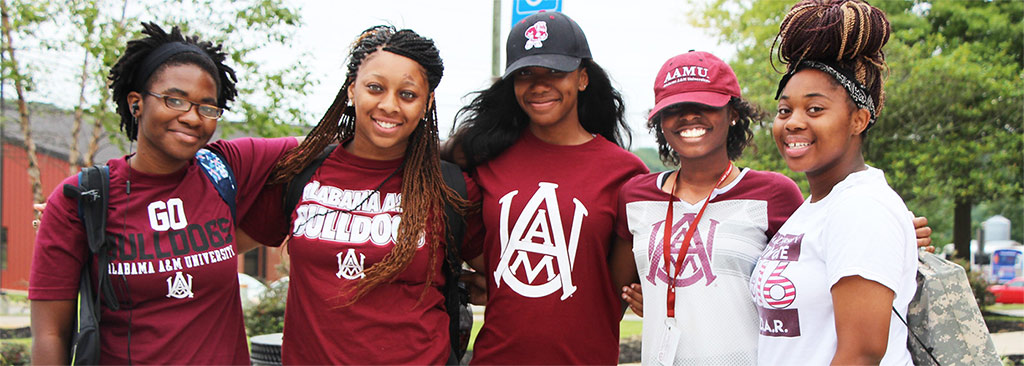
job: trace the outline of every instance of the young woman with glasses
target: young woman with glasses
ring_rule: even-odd
[[[100,325],[100,364],[250,364],[239,293],[236,256],[255,243],[235,231],[234,213],[197,162],[197,152],[204,146],[215,153],[232,169],[236,178],[237,216],[245,215],[266,180],[275,161],[298,142],[294,138],[221,140],[207,146],[223,111],[236,95],[234,71],[224,63],[226,56],[218,45],[183,35],[176,26],[169,34],[153,23],[143,24],[143,37],[128,42],[125,52],[109,72],[110,86],[125,135],[135,146],[135,152],[109,161],[109,190],[105,237],[116,244],[108,270],[117,300],[117,310],[102,305]],[[49,196],[36,239],[29,288],[31,303],[34,364],[67,364],[70,338],[77,314],[76,301],[83,266],[97,267],[96,258],[90,253],[76,200],[64,196],[62,184]],[[71,176],[62,183],[77,187],[78,176]]]

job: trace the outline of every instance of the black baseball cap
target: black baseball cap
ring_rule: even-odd
[[[525,67],[538,66],[566,72],[572,71],[578,68],[582,59],[592,57],[587,40],[582,30],[576,22],[561,12],[546,12],[542,11],[529,16],[517,23],[509,33],[506,44],[506,68],[503,78],[507,77],[516,71]]]

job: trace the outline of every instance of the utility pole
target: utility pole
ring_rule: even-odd
[[[492,55],[491,53],[492,60],[491,71],[492,77],[500,77],[499,70],[500,72],[500,53],[501,27],[500,23],[501,19],[501,0],[493,0],[492,19]]]

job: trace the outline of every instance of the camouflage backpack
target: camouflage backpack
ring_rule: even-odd
[[[970,286],[964,269],[960,266],[928,252],[921,251],[919,255],[919,265],[917,275],[917,291],[909,306],[906,320],[896,311],[897,316],[907,324],[912,339],[908,339],[908,347],[915,365],[1001,365],[994,345]]]

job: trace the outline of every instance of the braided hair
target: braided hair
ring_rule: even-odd
[[[784,18],[772,47],[773,55],[778,44],[778,60],[787,66],[787,73],[791,73],[804,61],[819,61],[835,64],[848,71],[857,81],[866,87],[867,92],[876,104],[875,113],[880,112],[884,103],[883,85],[887,67],[882,49],[889,39],[891,28],[885,13],[861,0],[802,0],[791,8]]]
[[[394,247],[382,260],[364,271],[365,277],[361,279],[347,305],[353,303],[379,284],[388,282],[405,269],[412,260],[422,234],[430,250],[430,259],[425,283],[431,284],[438,264],[436,254],[444,243],[445,203],[452,205],[459,213],[466,213],[470,204],[444,183],[440,170],[439,149],[436,103],[429,103],[428,110],[409,138],[402,175],[402,217]],[[356,119],[354,108],[349,105],[347,90],[356,79],[360,67],[367,57],[375,52],[387,51],[413,60],[423,67],[430,91],[433,92],[440,82],[444,67],[438,51],[433,41],[407,29],[399,30],[392,26],[380,25],[364,30],[351,46],[348,59],[346,78],[334,101],[318,124],[310,132],[300,145],[286,153],[275,165],[267,185],[287,183],[324,150],[326,146],[335,141],[345,141],[354,136]],[[430,286],[424,286],[424,295]]]
[[[208,41],[201,41],[198,36],[184,36],[176,25],[169,34],[153,22],[142,23],[144,37],[129,41],[123,54],[110,70],[108,77],[113,99],[117,106],[116,110],[120,117],[120,128],[132,142],[137,139],[138,123],[127,101],[128,94],[132,92],[141,93],[149,89],[152,84],[166,68],[185,64],[197,66],[209,74],[215,82],[217,89],[217,106],[223,109],[229,109],[226,104],[234,99],[237,94],[235,84],[237,80],[234,70],[224,63],[227,57],[220,45],[215,45]],[[140,76],[139,71],[149,55],[162,46],[171,43],[179,43],[195,47],[205,55],[188,52],[177,53],[158,65],[155,70],[147,75]],[[144,76],[145,80],[135,80]]]
[[[730,109],[737,114],[735,124],[729,126],[726,144],[728,157],[731,161],[738,159],[747,145],[751,142],[753,135],[751,124],[760,123],[767,118],[767,113],[756,105],[744,99],[737,97],[732,97],[725,107]],[[677,106],[668,106],[647,121],[646,127],[655,134],[660,160],[668,166],[676,166],[680,163],[678,153],[668,144],[661,126],[662,118],[666,115],[677,113]]]
[[[523,130],[529,126],[530,119],[515,99],[513,78],[497,79],[489,88],[473,93],[476,95],[470,104],[460,109],[456,116],[457,126],[453,126],[452,135],[442,155],[448,160],[457,161],[460,154],[464,159],[464,163],[460,161],[464,168],[471,168],[497,157],[517,140]],[[587,72],[589,83],[586,89],[578,93],[578,114],[581,125],[588,132],[601,135],[609,141],[627,149],[629,144],[630,132],[624,116],[625,107],[621,95],[614,87],[608,74],[592,59],[584,58],[579,66]]]

